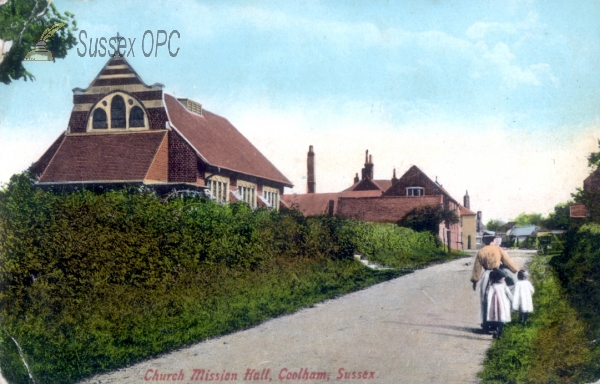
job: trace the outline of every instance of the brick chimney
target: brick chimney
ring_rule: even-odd
[[[373,170],[374,166],[372,160],[372,155],[368,155],[368,150],[366,150],[365,161],[365,166],[362,170],[362,179],[368,178],[372,180],[373,178]]]
[[[309,147],[309,151],[307,155],[307,193],[315,193],[315,189],[316,185],[315,181],[314,162],[314,157],[315,155],[313,151],[313,147],[311,144]]]
[[[470,198],[468,194],[468,191],[466,191],[466,193],[463,199],[463,206],[468,209],[470,209]]]
[[[392,180],[392,185],[396,183],[398,179],[397,178],[396,174],[396,170],[394,167],[393,172],[393,176],[391,182]]]
[[[360,180],[357,172],[354,178],[354,184],[358,183]]]

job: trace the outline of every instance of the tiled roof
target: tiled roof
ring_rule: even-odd
[[[347,191],[335,193],[315,193],[292,195],[294,194],[285,194],[281,196],[281,200],[287,206],[298,209],[302,213],[307,216],[322,214],[328,212],[328,205],[330,200],[334,200],[334,212],[337,212],[338,199],[341,197],[351,198],[366,197],[377,197],[381,196],[381,191],[375,190],[370,190],[366,191]]]
[[[340,197],[336,213],[338,216],[373,222],[396,222],[402,218],[406,213],[412,209],[422,205],[437,205],[442,203],[442,196],[438,195],[429,196],[413,197],[402,196],[380,197],[376,198],[372,197],[354,198],[350,198]]]
[[[67,135],[39,179],[39,183],[50,183],[105,181],[142,181],[145,177],[159,147],[166,135],[166,131],[147,132],[116,134],[97,134]]]
[[[461,217],[463,215],[476,215],[476,213],[465,207],[461,205],[459,207]]]
[[[202,159],[210,165],[278,182],[291,187],[292,183],[225,118],[204,110],[201,115],[189,111],[173,96],[165,94],[164,98],[170,123],[195,149]]]
[[[382,191],[386,191],[392,185],[392,181],[387,179],[381,179],[377,180],[369,180],[377,187]],[[355,189],[358,185],[363,183],[365,179],[364,179],[357,182],[359,183],[354,183],[353,185],[343,191],[354,191]]]
[[[574,204],[570,205],[570,217],[573,218],[586,218],[587,216],[587,210],[584,204]]]

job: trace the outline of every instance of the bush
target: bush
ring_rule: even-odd
[[[525,325],[516,323],[518,316],[514,314],[512,323],[508,323],[501,338],[494,340],[486,355],[483,371],[477,375],[486,383],[568,383],[591,382],[594,376],[594,362],[596,353],[586,334],[587,324],[569,302],[553,270],[547,266],[547,260],[537,254],[530,265],[531,277],[536,290],[534,297],[534,312]]]
[[[379,226],[333,217],[305,217],[297,211],[252,210],[244,203],[222,205],[199,198],[174,199],[165,202],[147,190],[124,190],[99,193],[83,190],[70,193],[51,193],[37,189],[28,174],[15,175],[0,193],[0,366],[5,377],[15,383],[26,383],[30,380],[15,342],[19,345],[36,381],[46,383],[71,383],[96,373],[117,368],[184,345],[254,325],[270,317],[277,316],[337,295],[365,287],[401,275],[399,270],[372,271],[354,260],[353,254],[361,249],[372,258],[390,257],[390,266],[422,265],[428,261],[428,255],[437,255],[431,236],[389,226]]]

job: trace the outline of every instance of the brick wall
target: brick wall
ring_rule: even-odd
[[[148,116],[149,123],[149,127],[151,130],[158,129],[165,129],[165,124],[168,120],[166,112],[164,107],[159,107],[157,108],[148,108],[146,109]]]
[[[169,131],[168,138],[168,146],[169,150],[168,163],[168,178],[170,182],[186,182],[195,183],[197,179],[197,156],[190,146],[174,131]]]
[[[87,124],[88,115],[88,111],[72,111],[68,125],[70,133],[85,133]]]
[[[432,205],[441,204],[442,200],[442,196],[437,196],[415,197],[387,197],[339,198],[336,213],[338,216],[372,222],[389,222],[394,223],[401,219],[408,211],[421,205],[427,204]]]
[[[169,161],[169,156],[168,135],[165,136],[156,154],[145,178],[146,180],[166,182],[169,178],[169,169],[168,165]]]

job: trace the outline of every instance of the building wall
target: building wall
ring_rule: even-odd
[[[441,204],[442,196],[408,197],[371,197],[349,198],[339,197],[336,212],[338,216],[373,222],[384,222],[395,223],[403,217],[408,211],[421,205],[432,205]]]
[[[476,238],[477,234],[476,229],[476,215],[461,215],[462,231],[462,235],[463,249],[476,249]],[[471,248],[468,247],[468,237],[471,236]]]
[[[462,227],[460,223],[452,224],[448,227],[443,223],[440,224],[439,229],[439,238],[442,243],[446,246],[448,245],[448,229],[450,232],[450,247],[455,250],[463,250],[462,241]]]
[[[197,155],[185,140],[174,131],[169,131],[168,138],[169,157],[168,162],[168,178],[170,182],[182,182],[197,183]]]

